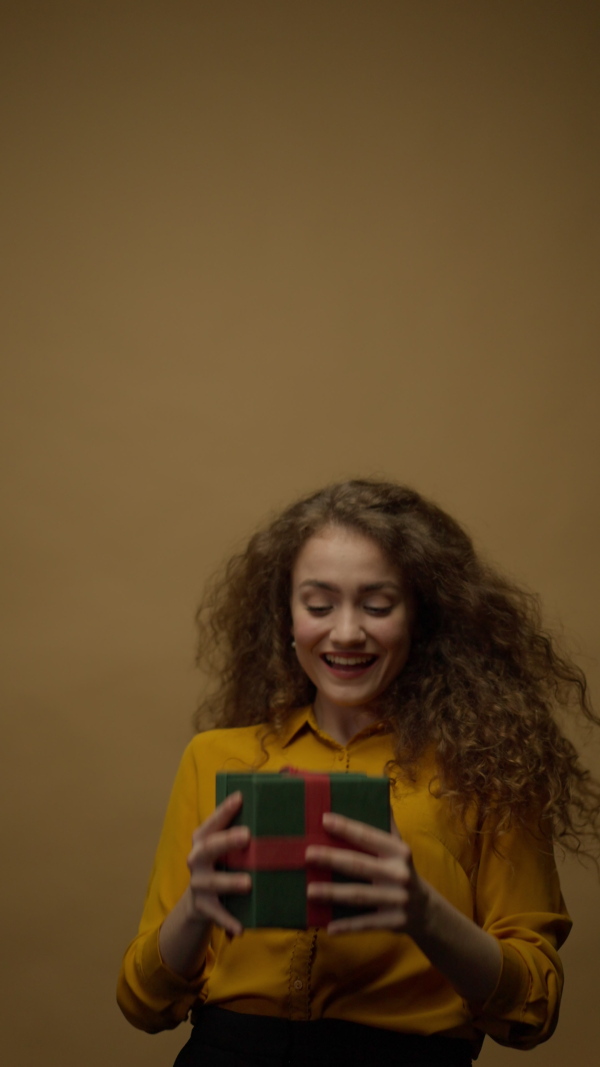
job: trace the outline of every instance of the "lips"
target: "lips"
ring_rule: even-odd
[[[368,654],[360,654],[324,653],[321,657],[327,666],[334,671],[354,674],[365,670],[371,667],[378,660],[378,655]]]
[[[322,657],[330,667],[370,667],[376,660],[377,656],[360,653],[323,652]]]

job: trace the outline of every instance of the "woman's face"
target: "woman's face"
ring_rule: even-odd
[[[293,567],[291,600],[292,628],[298,661],[317,689],[316,708],[331,710],[345,708],[367,711],[370,703],[384,691],[402,670],[408,658],[413,614],[412,604],[404,588],[400,571],[389,562],[377,542],[353,529],[328,526],[309,539],[300,551]]]

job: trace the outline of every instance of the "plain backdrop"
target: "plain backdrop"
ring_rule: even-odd
[[[344,476],[383,475],[421,489],[462,521],[485,553],[514,578],[540,593],[549,619],[564,629],[598,699],[599,377],[600,6],[593,0],[76,0],[4,0],[1,13],[2,201],[2,642],[2,1059],[13,1067],[52,1062],[67,1067],[169,1067],[186,1030],[150,1037],[129,1028],[114,1004],[119,957],[135,932],[164,807],[202,683],[194,672],[194,610],[206,576],[271,513],[303,492]],[[593,1067],[600,1033],[597,992],[600,974],[600,884],[594,871],[569,860],[560,869],[575,927],[563,953],[568,981],[555,1038],[526,1057],[532,1065]],[[522,1054],[486,1042],[479,1062],[486,1067],[523,1063]],[[588,765],[600,769],[599,741],[577,734]]]

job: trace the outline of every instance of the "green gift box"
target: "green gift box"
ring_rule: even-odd
[[[344,876],[323,868],[307,866],[304,857],[308,844],[330,845],[336,848],[356,848],[326,833],[322,824],[322,813],[331,811],[368,824],[385,831],[390,830],[389,778],[355,773],[318,774],[290,769],[281,773],[262,772],[246,773],[221,772],[216,775],[216,799],[218,805],[230,794],[239,790],[243,796],[243,805],[231,825],[248,825],[252,839],[246,849],[228,851],[220,865],[221,869],[236,871],[247,870],[252,874],[252,890],[246,895],[223,895],[223,905],[246,927],[284,927],[293,928],[322,927],[335,918],[358,914],[365,910],[331,906],[328,902],[307,900],[307,885],[312,881],[348,881]]]

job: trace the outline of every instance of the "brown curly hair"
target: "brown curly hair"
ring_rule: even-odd
[[[496,839],[515,822],[531,825],[533,815],[541,830],[568,849],[592,854],[600,841],[600,786],[580,763],[576,749],[557,723],[557,713],[573,708],[596,726],[600,721],[589,703],[585,675],[542,627],[538,599],[505,579],[478,557],[468,536],[454,519],[413,490],[388,482],[366,479],[333,484],[294,503],[251,539],[244,551],[234,556],[211,584],[196,616],[200,632],[197,663],[216,672],[217,686],[206,696],[197,712],[197,727],[265,724],[276,732],[292,710],[313,702],[315,691],[291,648],[290,579],[295,558],[306,540],[329,524],[354,529],[375,540],[392,563],[400,569],[417,608],[409,661],[373,708],[393,733],[396,772],[411,779],[426,747],[436,745],[438,774],[430,786],[437,796],[451,798],[465,820],[469,810],[477,810],[481,825],[491,817]]]

